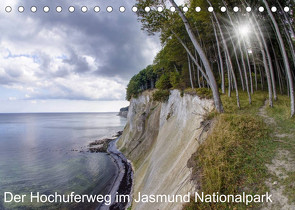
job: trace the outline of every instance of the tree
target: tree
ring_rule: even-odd
[[[279,29],[278,25],[266,0],[262,0],[265,5],[268,13],[275,28],[275,32],[278,38],[280,49],[282,54],[286,72],[288,77],[290,93],[291,103],[291,116],[294,116],[295,112],[295,104],[294,91],[294,87],[292,75],[289,63],[289,60],[286,51],[282,36]]]
[[[185,26],[187,32],[197,52],[201,59],[207,74],[210,84],[209,84],[212,90],[215,107],[218,112],[223,112],[223,106],[220,97],[218,88],[213,72],[211,68],[208,60],[203,50],[198,42],[196,37],[187,19],[176,3],[175,4],[174,0],[169,0],[171,4],[175,7]]]

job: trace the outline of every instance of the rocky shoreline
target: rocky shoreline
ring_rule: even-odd
[[[130,162],[121,152],[117,150],[116,143],[122,134],[124,132],[120,131],[111,138],[106,138],[98,140],[91,142],[88,146],[88,151],[93,153],[102,152],[108,153],[113,160],[116,165],[118,169],[118,174],[113,183],[109,193],[106,194],[111,195],[112,200],[111,205],[107,205],[102,202],[95,210],[106,210],[110,209],[117,210],[122,210],[127,208],[131,204],[131,200],[128,202],[116,202],[114,198],[117,194],[122,195],[127,195],[131,196],[133,181],[133,171],[132,166]]]
[[[106,138],[98,140],[94,140],[96,141],[90,143],[88,146],[88,151],[92,153],[103,152],[108,153],[108,147],[110,142],[115,140],[122,135],[123,131],[118,131],[115,135],[111,136],[114,138]]]

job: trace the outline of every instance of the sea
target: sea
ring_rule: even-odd
[[[106,194],[109,190],[117,174],[117,168],[111,157],[105,153],[91,153],[87,152],[87,147],[90,142],[110,136],[123,129],[126,123],[126,119],[117,115],[117,113],[30,113],[26,114],[0,114],[0,209],[56,209],[60,208],[67,209],[80,209],[93,208],[98,204],[88,203],[83,204],[63,203],[44,203],[30,202],[30,193],[38,193],[48,195],[56,192],[60,194],[69,194],[74,191],[77,194]],[[23,202],[4,202],[4,192],[9,192],[14,195],[18,194],[26,196]]]

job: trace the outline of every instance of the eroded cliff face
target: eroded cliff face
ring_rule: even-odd
[[[184,195],[190,192],[195,192],[195,185],[191,180],[191,170],[187,165],[188,161],[196,151],[201,141],[206,138],[207,133],[203,129],[202,123],[205,114],[213,109],[213,100],[201,99],[197,96],[185,95],[181,96],[179,91],[173,89],[167,103],[162,103],[156,102],[152,100],[152,92],[145,92],[137,98],[131,100],[128,115],[127,117],[128,121],[123,133],[118,143],[120,150],[134,163],[135,171],[134,198],[137,198],[137,193],[159,195],[164,194],[168,195],[179,194]],[[133,202],[132,209],[148,210],[153,209],[182,209],[182,203],[137,203]]]

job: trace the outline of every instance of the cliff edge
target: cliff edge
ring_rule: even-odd
[[[195,95],[184,94],[182,97],[178,90],[172,90],[168,101],[163,103],[152,100],[152,91],[146,91],[137,98],[133,98],[130,103],[126,126],[122,135],[118,143],[120,149],[133,163],[135,170],[135,182],[133,191],[135,200],[139,191],[143,194],[154,195],[184,195],[195,190],[195,184],[191,179],[191,170],[187,164],[193,153],[195,153],[202,140],[206,138],[207,133],[203,128],[202,123],[205,115],[213,109],[213,100],[201,99]],[[183,204],[179,203],[139,203],[133,202],[132,209],[162,209],[181,209]]]
[[[124,117],[127,118],[129,107],[128,105],[127,107],[125,107],[121,108],[118,114],[118,116]]]

